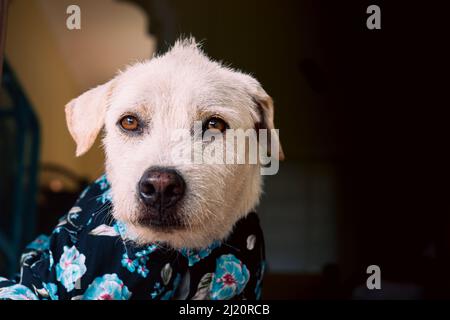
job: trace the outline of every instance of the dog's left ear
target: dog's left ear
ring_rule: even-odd
[[[77,146],[76,151],[76,156],[79,156],[88,151],[95,141],[97,136],[104,124],[106,110],[109,103],[109,97],[113,89],[113,80],[112,80],[104,84],[89,90],[78,97],[72,100],[65,106],[66,120],[69,131],[75,141]]]
[[[274,120],[274,105],[273,100],[265,91],[262,87],[258,85],[256,89],[252,95],[257,107],[260,119],[260,121],[256,125],[256,129],[267,129],[268,139],[268,144],[267,149],[270,157],[271,141],[270,139],[271,135],[271,129],[275,129]],[[280,161],[284,160],[285,156],[278,136],[275,132],[276,142],[279,148],[279,155],[278,157]]]

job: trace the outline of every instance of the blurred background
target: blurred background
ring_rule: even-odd
[[[276,120],[286,158],[277,175],[267,177],[265,191],[259,211],[265,233],[268,267],[262,298],[273,299],[448,298],[450,243],[446,178],[448,163],[435,153],[444,150],[444,128],[429,121],[439,118],[432,108],[443,105],[428,90],[439,91],[438,76],[442,69],[438,62],[444,51],[433,49],[436,43],[442,43],[441,30],[443,21],[434,17],[440,10],[413,6],[400,1],[395,5],[377,1],[382,11],[382,30],[367,30],[366,25],[368,1],[317,1],[230,0],[226,1],[140,0],[0,0],[4,55],[0,112],[0,274],[17,272],[20,250],[39,233],[50,232],[59,217],[69,209],[82,189],[103,172],[103,154],[99,142],[83,157],[75,158],[75,146],[65,125],[64,104],[83,92],[112,78],[117,71],[130,63],[164,51],[181,35],[192,35],[203,42],[208,55],[254,75],[274,99]],[[366,287],[367,267],[373,264],[381,267],[382,290],[368,291]],[[67,7],[74,4],[81,8],[81,30],[66,29]],[[419,12],[422,24],[406,23],[417,20]]]

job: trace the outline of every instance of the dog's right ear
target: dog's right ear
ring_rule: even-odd
[[[113,80],[112,80],[104,84],[89,90],[78,97],[70,101],[65,107],[66,120],[69,131],[75,141],[77,146],[76,151],[76,156],[79,156],[88,151],[95,141],[97,136],[104,124],[106,110],[109,103],[109,98],[113,89]]]
[[[270,153],[271,144],[270,140],[271,136],[270,134],[270,130],[275,129],[274,120],[274,104],[272,98],[266,93],[262,87],[258,84],[256,88],[256,92],[253,92],[253,99],[256,103],[260,118],[258,123],[256,127],[259,129],[265,129],[269,130],[268,137],[268,144],[267,149],[269,157],[271,152]],[[278,155],[278,160],[283,161],[285,157],[278,135],[275,135],[276,142],[278,145],[279,150]]]

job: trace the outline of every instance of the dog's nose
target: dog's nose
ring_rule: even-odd
[[[185,190],[185,182],[181,175],[176,172],[175,170],[167,168],[149,168],[143,175],[140,180],[138,185],[139,195],[141,199],[145,204],[158,210],[172,206],[178,202],[183,197]]]

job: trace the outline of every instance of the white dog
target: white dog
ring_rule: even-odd
[[[274,128],[274,113],[272,100],[253,77],[229,68],[207,58],[193,39],[179,40],[168,53],[129,67],[107,83],[90,90],[70,102],[66,107],[66,112],[68,127],[77,145],[76,155],[80,156],[91,147],[100,131],[105,126],[103,143],[106,154],[106,175],[111,184],[114,217],[130,226],[139,243],[158,241],[165,242],[176,248],[188,246],[194,248],[203,247],[215,240],[225,239],[237,221],[257,206],[262,191],[262,180],[258,164],[191,164],[175,163],[172,156],[174,150],[186,148],[186,140],[181,141],[173,136],[177,129],[186,129],[191,132],[195,121],[201,121],[206,129],[222,133],[226,129]],[[283,158],[281,148],[278,157]]]
[[[253,77],[212,62],[203,54],[193,39],[179,41],[165,55],[131,66],[107,83],[91,90],[70,102],[66,107],[68,127],[77,144],[77,155],[83,154],[91,147],[100,131],[105,126],[104,146],[106,153],[106,173],[82,193],[72,209],[61,219],[49,238],[43,234],[30,244],[22,256],[19,283],[0,277],[0,299],[202,299],[260,299],[265,266],[264,240],[255,209],[259,201],[262,187],[261,168],[270,162],[261,156],[253,162],[255,147],[235,137],[234,132],[244,129],[250,142],[256,129],[271,130],[270,141],[259,136],[259,150],[272,152],[269,161],[276,162],[283,157],[274,129],[272,100]],[[195,161],[201,153],[201,161]]]

